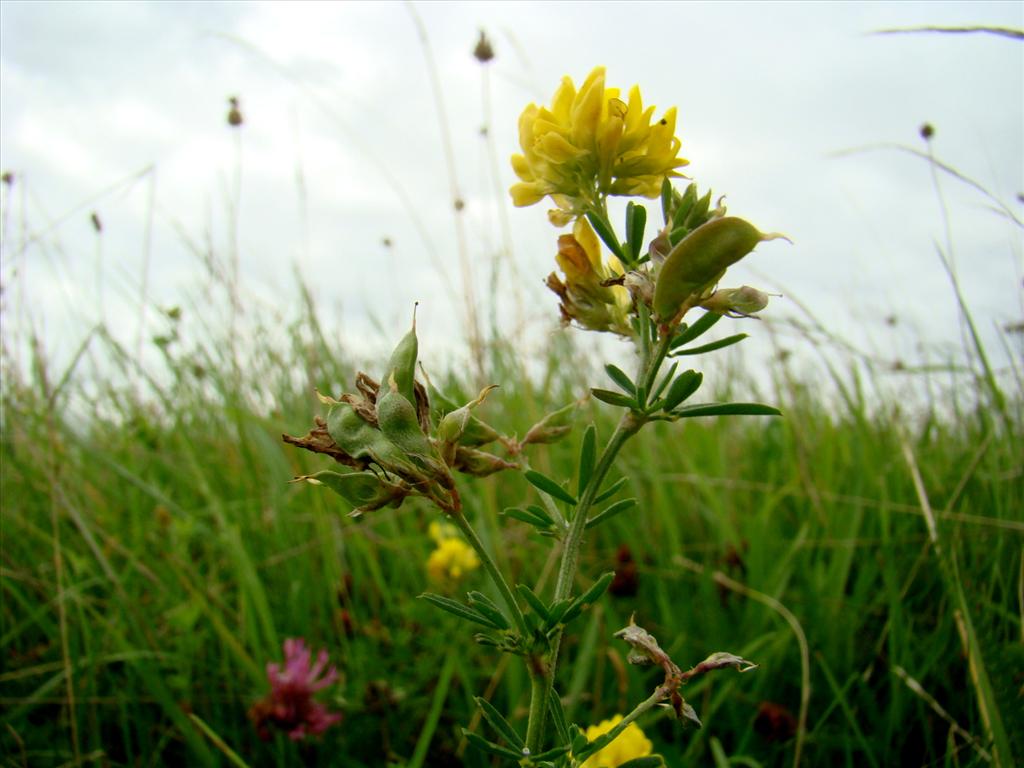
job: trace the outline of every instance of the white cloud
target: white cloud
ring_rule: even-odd
[[[552,266],[554,232],[539,209],[511,210],[503,192],[495,198],[489,158],[478,132],[484,116],[481,68],[469,55],[481,26],[492,36],[498,57],[490,66],[491,135],[498,148],[502,189],[513,181],[506,157],[516,148],[516,117],[527,100],[545,101],[564,73],[580,79],[598,62],[608,65],[609,81],[623,87],[640,81],[647,102],[680,108],[680,131],[695,179],[727,196],[732,211],[795,237],[796,245],[758,253],[750,266],[809,302],[838,333],[862,334],[873,317],[893,309],[915,319],[930,341],[958,341],[954,310],[931,244],[945,236],[925,163],[889,149],[836,158],[836,151],[885,141],[922,146],[915,133],[925,119],[937,126],[936,153],[1005,197],[1024,190],[1024,45],[992,36],[869,36],[867,32],[889,26],[972,23],[1020,26],[1021,7],[1013,4],[537,3],[418,3],[438,71],[456,155],[458,187],[469,205],[464,216],[479,297],[488,297],[486,262],[502,242],[495,206],[505,206],[531,312],[555,316],[539,282]],[[389,319],[404,317],[412,299],[424,299],[442,337],[460,322],[434,264],[440,259],[454,280],[459,271],[447,166],[423,47],[403,3],[79,3],[68,5],[6,2],[2,6],[0,149],[3,166],[23,174],[51,218],[61,216],[115,181],[154,163],[158,226],[152,238],[152,268],[163,291],[205,279],[201,264],[165,222],[175,220],[198,243],[209,237],[217,258],[226,259],[231,230],[225,207],[241,157],[241,254],[249,282],[263,293],[289,285],[296,260],[328,306],[340,301],[347,323],[366,330],[368,313]],[[984,201],[945,178],[964,287],[991,339],[991,323],[1019,316],[1020,232],[978,207]],[[149,197],[148,179],[98,199],[108,267],[140,275]],[[86,209],[55,231],[66,249],[56,266],[82,282],[93,255]],[[228,96],[240,97],[246,120],[239,137],[225,125]],[[39,299],[46,312],[61,313],[60,301]],[[29,211],[34,229],[46,226],[37,208]],[[57,290],[41,281],[32,291]]]

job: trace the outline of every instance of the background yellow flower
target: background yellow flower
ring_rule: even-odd
[[[630,760],[652,754],[652,743],[634,721],[629,724],[614,741],[594,754],[583,763],[581,768],[615,768]],[[623,715],[616,715],[611,718],[603,721],[597,725],[588,727],[586,731],[587,740],[592,741],[610,731],[623,720]]]
[[[466,542],[458,536],[455,528],[449,524],[434,522],[429,526],[429,534],[437,544],[436,549],[431,552],[426,563],[426,568],[431,581],[442,584],[449,584],[460,581],[465,575],[479,567],[480,563],[478,556]]]

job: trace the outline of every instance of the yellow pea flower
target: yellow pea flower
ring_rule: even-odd
[[[558,239],[558,250],[556,260],[565,278],[564,283],[554,271],[547,278],[546,285],[559,296],[563,322],[568,323],[573,321],[590,330],[609,331],[628,336],[632,332],[627,318],[630,302],[628,291],[621,286],[603,286],[602,281],[623,276],[624,270],[618,259],[612,256],[607,264],[602,263],[600,240],[585,218],[575,220],[572,234],[561,235]]]
[[[653,123],[654,107],[644,108],[639,86],[632,86],[627,101],[622,101],[618,88],[605,88],[605,67],[595,67],[577,91],[570,77],[564,77],[549,107],[527,106],[519,118],[519,137],[522,153],[511,156],[513,169],[521,181],[510,188],[515,206],[528,206],[550,196],[558,207],[549,214],[553,223],[561,227],[608,195],[635,195],[653,198],[659,195],[663,178],[681,175],[675,170],[689,163],[678,155],[681,143],[675,135],[676,109],[669,109],[660,120]]]
[[[615,740],[591,756],[582,764],[581,768],[615,768],[633,759],[652,755],[652,743],[634,721],[629,724]],[[597,725],[588,727],[585,735],[589,741],[593,741],[600,736],[606,734],[622,721],[622,715],[617,715],[612,718],[603,721]]]
[[[438,545],[429,555],[426,565],[427,573],[431,580],[439,584],[448,585],[456,583],[480,566],[480,561],[475,551],[457,534],[457,530],[449,524],[442,524],[435,521],[429,527],[429,535]]]

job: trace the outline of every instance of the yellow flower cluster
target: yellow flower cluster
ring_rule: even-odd
[[[616,768],[632,759],[652,755],[652,743],[634,722],[629,724],[614,741],[591,756],[582,764],[581,768]],[[592,741],[612,730],[623,719],[622,715],[618,715],[603,721],[597,725],[588,727],[586,731],[587,740]]]
[[[554,271],[547,277],[546,286],[559,296],[563,323],[575,321],[584,328],[601,331],[610,331],[628,336],[631,331],[627,316],[630,305],[629,291],[620,286],[603,286],[602,281],[623,276],[624,270],[618,259],[611,255],[608,265],[603,264],[599,239],[585,218],[578,218],[574,224],[572,234],[561,235],[558,239],[558,250],[556,260],[565,277],[564,283]]]
[[[549,108],[529,104],[519,119],[520,143],[523,153],[512,156],[513,169],[521,181],[510,188],[515,206],[531,205],[550,195],[559,208],[549,213],[552,223],[562,226],[608,195],[635,195],[653,198],[658,196],[664,177],[681,175],[674,170],[689,163],[679,156],[680,142],[675,135],[676,109],[672,108],[652,124],[654,106],[644,109],[639,87],[632,86],[627,101],[621,101],[619,88],[605,88],[605,68],[596,66],[577,91],[571,79],[564,77]]]
[[[453,526],[435,521],[429,525],[429,534],[437,546],[429,555],[426,565],[427,572],[432,581],[441,584],[452,584],[458,582],[467,574],[478,568],[480,564],[478,556],[468,544],[458,535],[458,531]]]

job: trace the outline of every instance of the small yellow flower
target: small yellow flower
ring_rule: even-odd
[[[629,724],[615,740],[591,756],[582,764],[581,768],[615,768],[633,759],[652,755],[652,744],[635,722]],[[601,736],[609,732],[624,719],[621,714],[603,721],[597,725],[588,727],[585,735],[590,742]]]
[[[689,163],[679,156],[680,142],[675,135],[676,109],[672,108],[652,124],[654,106],[644,109],[639,86],[632,86],[627,101],[621,101],[619,89],[605,87],[605,68],[596,66],[577,91],[571,79],[565,76],[549,107],[527,106],[519,120],[520,143],[523,153],[511,156],[513,169],[521,181],[510,188],[515,206],[531,205],[550,195],[558,207],[549,214],[553,223],[562,226],[607,195],[633,195],[656,198],[665,176],[680,176],[675,170]]]
[[[584,217],[575,221],[572,234],[561,235],[558,239],[558,250],[556,260],[565,278],[564,282],[553,272],[546,280],[547,286],[559,296],[563,320],[567,323],[575,321],[584,328],[601,331],[609,331],[628,336],[631,332],[627,317],[630,301],[628,291],[620,286],[605,286],[601,283],[608,279],[622,276],[624,272],[621,262],[612,255],[606,265],[602,261],[600,240]]]
[[[466,575],[479,567],[480,562],[476,553],[464,540],[459,537],[455,528],[449,524],[443,524],[435,521],[429,526],[429,534],[437,544],[436,549],[431,552],[426,563],[426,568],[430,579],[439,584],[451,584],[459,581]]]

